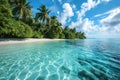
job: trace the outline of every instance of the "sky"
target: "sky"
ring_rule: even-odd
[[[120,0],[28,0],[33,8],[32,9],[34,15],[38,12],[37,9],[41,4],[47,5],[45,6],[51,10],[50,16],[54,16],[53,15],[57,16],[59,21],[62,23],[62,27],[69,26],[71,28],[76,28],[77,32],[78,31],[84,32],[87,38],[120,38]]]

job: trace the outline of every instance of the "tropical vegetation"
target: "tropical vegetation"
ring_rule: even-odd
[[[70,39],[80,38],[81,39],[86,38],[84,33],[82,32],[77,32],[75,28],[70,28],[67,26],[64,27],[58,20],[56,16],[51,16],[49,15],[51,11],[44,5],[41,5],[38,9],[37,7],[38,12],[34,15],[32,13],[32,7],[28,1],[26,0],[0,0],[0,38],[53,38]]]

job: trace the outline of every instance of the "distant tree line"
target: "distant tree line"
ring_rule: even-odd
[[[77,32],[75,28],[72,29],[67,26],[64,28],[60,27],[63,25],[58,21],[56,16],[49,16],[49,15],[51,11],[44,5],[41,5],[38,9],[37,7],[38,12],[36,13],[35,17],[33,16],[32,11],[32,5],[31,7],[30,2],[28,2],[25,0],[0,0],[0,38],[54,38],[69,39],[73,39],[78,38],[82,39],[86,38],[84,33],[82,32]]]

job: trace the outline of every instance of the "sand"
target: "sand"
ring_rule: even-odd
[[[44,39],[46,38],[42,39],[31,38],[28,38],[24,39],[1,39],[0,41],[0,45],[9,44],[23,43],[27,43],[36,42],[44,42],[55,41],[66,40],[64,39]]]

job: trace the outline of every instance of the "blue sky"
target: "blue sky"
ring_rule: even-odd
[[[46,5],[51,11],[50,16],[55,15],[57,16],[59,21],[63,24],[63,28],[65,26],[69,26],[71,28],[76,28],[78,32],[79,31],[85,32],[86,36],[89,38],[110,38],[108,37],[114,38],[119,37],[120,39],[120,0],[29,0],[27,1],[31,2],[33,14],[35,14],[37,12],[37,8],[42,4]]]

